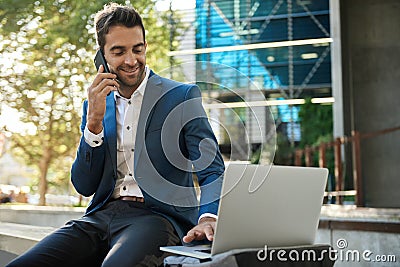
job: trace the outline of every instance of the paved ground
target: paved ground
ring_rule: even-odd
[[[13,254],[5,251],[0,250],[0,267],[3,267],[9,262],[17,256]]]

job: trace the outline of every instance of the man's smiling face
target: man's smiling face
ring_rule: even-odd
[[[110,27],[109,31],[105,36],[104,54],[111,72],[116,74],[121,84],[120,91],[125,97],[129,97],[138,87],[145,77],[146,53],[147,44],[144,40],[143,33],[141,27],[137,26],[129,28],[121,25],[118,25]]]

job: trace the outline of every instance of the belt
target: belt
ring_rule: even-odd
[[[129,201],[144,203],[144,199],[143,197],[131,196],[122,196],[118,198],[118,200]]]

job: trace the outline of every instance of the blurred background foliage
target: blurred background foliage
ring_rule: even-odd
[[[333,114],[332,105],[327,105],[315,104],[311,103],[311,98],[305,98],[305,104],[300,106],[299,116],[301,123],[301,141],[298,147],[304,148],[306,144],[311,146],[318,145],[322,142],[329,142],[333,140]]]
[[[316,147],[323,143],[329,143],[333,141],[333,113],[332,106],[330,105],[312,104],[310,98],[306,98],[305,104],[300,106],[299,116],[301,123],[301,132],[302,138],[298,148],[303,148],[307,145],[311,147]],[[327,167],[332,175],[334,172],[334,152],[333,147],[326,150],[326,161]],[[318,153],[313,153],[313,166],[319,166],[318,159]]]

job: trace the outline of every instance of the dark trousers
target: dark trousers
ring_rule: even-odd
[[[76,220],[71,221],[42,240],[32,248],[11,262],[7,267],[15,266],[22,267],[36,266],[40,267],[51,266],[116,266],[120,267],[127,266],[162,266],[163,260],[167,254],[159,250],[160,246],[180,244],[180,240],[170,222],[160,215],[154,213],[145,207],[144,203],[133,202],[129,201],[116,200],[108,203],[100,210]]]

